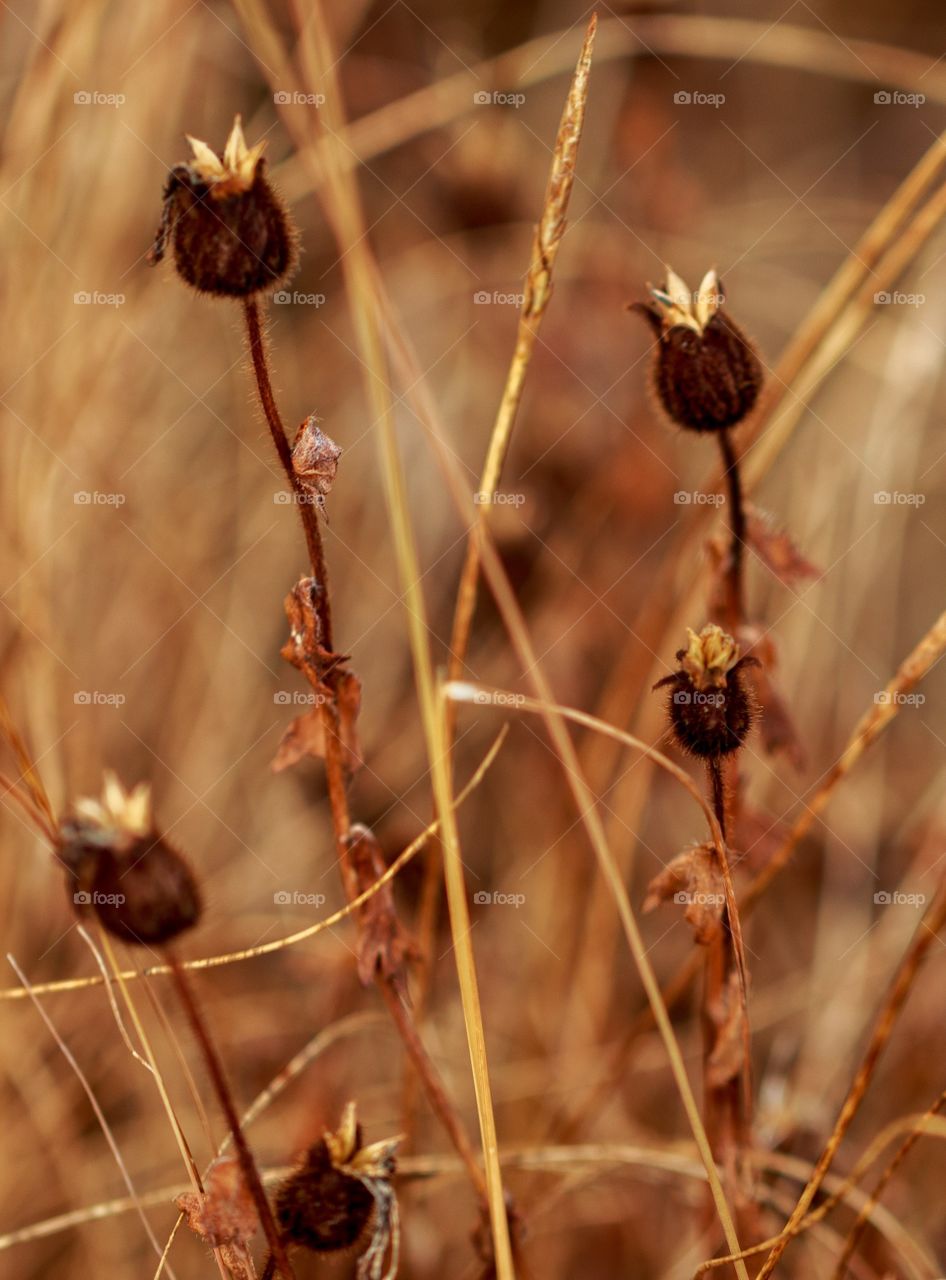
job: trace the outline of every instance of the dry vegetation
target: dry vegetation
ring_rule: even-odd
[[[381,1275],[400,1236],[400,1277],[686,1278],[738,1247],[765,1246],[706,1275],[935,1280],[946,1270],[943,1158],[944,683],[943,352],[946,341],[946,84],[942,16],[931,3],[808,6],[656,4],[643,13],[553,5],[245,0],[122,5],[101,0],[2,3],[0,641],[2,695],[0,913],[8,963],[0,997],[0,1277]],[[237,112],[299,228],[299,270],[253,305],[198,295],[148,258],[169,168],[187,159],[186,133],[221,151]],[[99,794],[106,769],[150,787],[166,844],[185,851],[204,898],[197,927],[128,947],[75,907],[56,859],[73,855],[76,799]],[[665,280],[668,261],[694,286],[712,265],[765,370],[762,392],[728,432],[681,431],[663,411],[684,385],[674,368],[662,404],[647,385],[659,337],[625,309]],[[763,662],[740,671],[762,713],[740,751],[688,760],[653,684],[677,671],[675,652],[712,620]],[[369,1229],[356,1250],[328,1263],[294,1248],[268,1262],[252,1199],[233,1162],[205,1171],[227,1134],[215,1053],[281,1222],[299,1204],[331,1205]],[[292,480],[271,444],[311,418],[343,450],[338,460],[311,422]],[[332,604],[298,586],[325,554]],[[736,474],[751,506],[733,557]],[[310,1171],[281,1182],[307,1148]],[[355,1100],[364,1139],[344,1120]]]

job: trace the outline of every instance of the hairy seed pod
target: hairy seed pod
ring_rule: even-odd
[[[189,138],[194,154],[192,161],[173,167],[165,185],[162,219],[149,258],[153,264],[163,259],[168,242],[179,277],[200,292],[218,296],[245,298],[282,283],[293,270],[296,262],[296,233],[283,202],[266,177],[261,144],[247,148],[238,116],[221,156],[200,140]]]
[[[680,748],[699,758],[717,758],[734,752],[742,746],[752,726],[756,713],[755,703],[744,677],[745,668],[757,662],[751,657],[740,658],[737,643],[718,626],[710,624],[698,635],[690,629],[688,647],[677,652],[680,670],[658,681],[654,688],[667,687],[670,691],[667,707],[673,733]]]
[[[67,886],[78,914],[93,913],[107,931],[128,944],[157,946],[168,942],[197,923],[202,909],[198,884],[185,859],[156,832],[151,818],[149,789],[142,784],[127,794],[113,774],[107,774],[102,799],[81,799],[59,827],[59,855],[67,870]]]
[[[722,309],[723,290],[714,270],[707,273],[696,295],[690,292],[684,282],[668,268],[666,284],[661,288],[650,288],[651,302],[631,305],[651,326],[657,341],[652,381],[658,401],[670,420],[682,427],[701,432],[717,431],[739,424],[755,406],[763,381],[762,367],[749,340]]]
[[[374,1212],[374,1199],[370,1191],[358,1180],[339,1171],[333,1164],[326,1143],[322,1139],[309,1149],[303,1164],[279,1189],[276,1199],[277,1219],[286,1240],[316,1252],[329,1253],[347,1250],[355,1246],[366,1232]]]
[[[395,1152],[400,1138],[364,1146],[361,1126],[357,1121],[355,1103],[348,1104],[337,1132],[328,1132],[308,1150],[302,1162],[277,1190],[275,1204],[277,1219],[285,1241],[326,1255],[360,1247],[364,1249],[359,1275],[380,1275],[385,1256],[390,1248],[396,1253],[398,1234],[397,1206],[391,1182],[395,1169]]]

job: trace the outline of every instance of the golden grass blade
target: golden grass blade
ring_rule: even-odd
[[[475,521],[487,521],[491,503],[497,491],[538,334],[551,296],[553,271],[566,226],[566,214],[572,190],[588,92],[592,54],[598,17],[593,14],[586,30],[559,127],[541,216],[535,231],[513,353],[480,478]],[[468,646],[477,595],[479,556],[477,539],[471,533],[457,593],[452,630],[448,671],[450,679],[457,679],[462,669]]]

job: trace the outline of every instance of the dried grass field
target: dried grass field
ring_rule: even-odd
[[[0,1279],[334,1278],[936,1280],[946,1273],[946,985],[946,613],[946,53],[944,13],[930,0],[601,4],[330,0],[10,0],[0,4],[0,415],[0,922]]]

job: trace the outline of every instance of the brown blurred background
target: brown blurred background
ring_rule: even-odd
[[[364,681],[364,760],[351,803],[393,857],[431,818],[430,784],[372,421],[336,249],[307,166],[294,153],[273,94],[283,93],[245,15],[262,10],[291,57],[309,5],[40,0],[2,5],[0,620],[3,689],[57,808],[99,787],[103,768],[152,782],[160,820],[202,871],[209,909],[186,954],[211,955],[287,935],[343,904],[319,764],[275,775],[269,766],[303,683],[281,660],[284,595],[306,567],[297,524],[250,392],[237,307],[200,298],[146,263],[168,167],[187,156],[185,132],[220,148],[237,111],[251,143],[265,136],[272,172],[301,228],[302,265],[269,315],[278,390],[290,423],[316,411],[344,451],[326,528],[339,643]],[[946,123],[946,27],[938,4],[740,3],[655,5],[645,16],[603,6],[570,223],[502,487],[518,501],[494,510],[494,530],[543,664],[560,701],[633,723],[652,661],[670,663],[683,635],[653,632],[656,582],[682,593],[701,571],[700,543],[687,542],[713,449],[659,422],[646,392],[649,334],[624,308],[670,263],[693,285],[715,263],[734,312],[771,365],[869,222]],[[719,1242],[706,1227],[699,1180],[663,1169],[653,1152],[693,1156],[661,1044],[647,1031],[614,1058],[644,997],[540,721],[515,716],[500,758],[460,817],[470,892],[522,894],[521,904],[471,904],[501,1144],[536,1151],[566,1142],[625,1144],[643,1155],[508,1174],[527,1221],[531,1273],[550,1277],[685,1277]],[[473,491],[513,347],[516,309],[570,72],[590,9],[563,3],[329,3],[371,247]],[[795,816],[895,667],[940,611],[946,558],[943,457],[946,235],[937,233],[806,410],[756,497],[825,573],[791,590],[754,565],[749,598],[779,644],[782,686],[809,752],[804,772],[750,751],[747,791],[767,826]],[[759,1141],[810,1163],[830,1129],[880,992],[918,919],[916,906],[878,906],[877,891],[930,893],[944,849],[942,673],[938,671],[843,788],[748,927]],[[358,986],[348,923],[306,944],[201,975],[199,985],[243,1106],[319,1031],[358,1010],[375,1010],[306,1069],[251,1131],[261,1162],[282,1166],[356,1095],[370,1141],[401,1129],[403,1056],[374,993]],[[28,1000],[0,1003],[0,1234],[126,1194],[119,1172],[77,1080]],[[93,1084],[140,1194],[186,1182],[153,1081],[128,1052],[100,987],[44,997],[46,1010]],[[0,907],[4,943],[34,984],[94,973],[54,863],[8,801],[3,805]],[[650,779],[643,807],[624,807],[639,761],[575,732],[638,906],[648,879],[702,830],[700,815],[662,776]],[[844,1171],[888,1121],[925,1109],[944,1085],[943,949],[938,944],[837,1166]],[[465,531],[401,385],[397,419],[438,662],[444,662]],[[157,1262],[138,1218],[127,1211],[0,1250],[1,1277],[153,1276]],[[884,1201],[915,1254],[869,1233],[854,1275],[939,1275],[946,1264],[940,1145],[928,1139]],[[455,1173],[403,1185],[403,1277],[476,1276],[468,1235],[476,1216],[468,1186]],[[441,933],[426,1039],[475,1132],[469,1064],[448,932]],[[482,601],[467,674],[490,685],[528,689],[497,613]],[[680,915],[665,907],[643,921],[657,973],[668,978],[693,945]],[[173,1095],[201,1162],[209,1156],[173,1050],[143,1001]],[[456,776],[469,777],[505,716],[462,711]],[[831,1234],[793,1248],[784,1275],[830,1275]],[[214,1275],[206,1250],[182,1231],[169,1256],[176,1277]],[[696,1080],[700,1047],[695,1008],[682,1006],[676,1024]],[[422,1104],[412,1151],[446,1154],[445,1140]],[[416,862],[397,887],[405,920],[414,920],[422,872]],[[147,1210],[162,1244],[176,1217],[168,1199]],[[323,907],[276,903],[278,893],[324,894]],[[787,1213],[799,1185],[786,1179],[772,1193]],[[157,987],[190,1057],[191,1046],[165,988]]]

